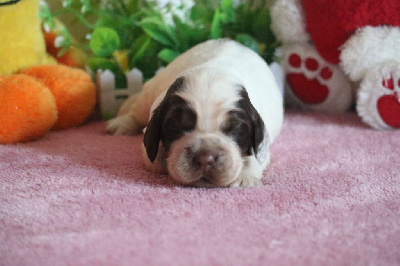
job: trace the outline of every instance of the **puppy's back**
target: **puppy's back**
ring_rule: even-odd
[[[158,74],[147,82],[144,86],[143,90],[158,90],[158,94],[169,88],[169,87],[182,72],[188,69],[193,68],[214,59],[226,51],[230,47],[238,44],[230,40],[226,39],[221,39],[217,40],[210,40],[203,43],[197,45],[187,51],[177,58]]]

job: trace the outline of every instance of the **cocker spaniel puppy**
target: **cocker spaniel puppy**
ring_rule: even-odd
[[[221,40],[211,40],[198,45],[184,53],[153,78],[144,84],[143,90],[137,95],[131,96],[121,108],[117,117],[108,122],[107,131],[112,134],[125,135],[139,134],[145,128],[143,153],[146,167],[152,171],[169,174],[173,179],[183,184],[201,187],[244,187],[262,184],[263,171],[268,165],[270,161],[269,147],[281,130],[283,119],[283,104],[282,95],[268,66],[255,52],[231,40],[223,39]]]

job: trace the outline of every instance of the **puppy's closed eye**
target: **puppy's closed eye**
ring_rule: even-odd
[[[228,116],[227,120],[223,128],[223,132],[228,135],[234,135],[237,133],[239,133],[244,130],[251,127],[251,125],[248,120],[247,122],[246,120],[246,116],[243,112],[239,111],[230,111],[227,116]]]
[[[173,142],[181,137],[186,133],[193,131],[196,125],[196,115],[193,110],[186,106],[181,106],[174,108],[170,109],[164,121],[161,139],[163,143],[164,147],[168,152],[170,146]]]
[[[168,130],[172,130],[191,131],[193,130],[196,124],[196,116],[195,112],[191,109],[186,107],[179,107],[171,110],[170,111],[167,116],[166,120],[164,122],[164,128]]]
[[[237,143],[241,150],[243,155],[251,155],[252,151],[253,144],[251,140],[253,134],[251,122],[246,118],[247,115],[241,111],[230,111],[227,116],[228,117],[225,124],[222,129],[223,133],[231,138]]]

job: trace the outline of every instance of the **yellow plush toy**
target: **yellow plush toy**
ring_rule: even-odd
[[[85,71],[67,66],[58,64],[56,60],[46,52],[46,43],[41,28],[41,24],[39,16],[39,0],[0,0],[0,144],[7,144],[28,141],[39,137],[52,128],[59,129],[76,126],[83,122],[91,112],[95,104],[95,88],[90,76]]]

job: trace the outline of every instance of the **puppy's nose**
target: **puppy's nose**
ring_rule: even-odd
[[[203,170],[203,172],[207,173],[208,172],[212,169],[217,158],[218,157],[214,154],[208,151],[201,151],[193,157],[193,161],[196,166]]]

